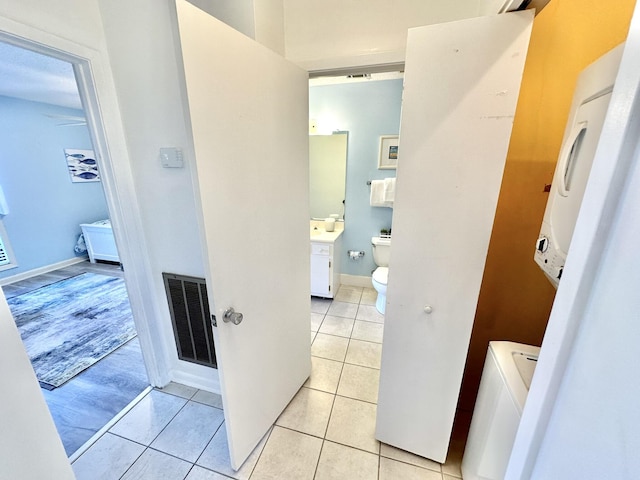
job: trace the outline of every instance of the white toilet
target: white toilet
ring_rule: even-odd
[[[372,237],[372,249],[374,262],[378,266],[372,275],[372,283],[374,288],[378,293],[376,303],[376,308],[381,314],[385,313],[389,261],[390,255],[390,238]]]

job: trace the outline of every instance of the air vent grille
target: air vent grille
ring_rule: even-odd
[[[178,355],[181,360],[192,362],[217,368],[216,357],[215,353],[205,279],[167,273],[162,273],[168,300]]]
[[[0,266],[9,264],[10,263],[10,259],[6,248],[3,240],[1,236],[0,238]]]

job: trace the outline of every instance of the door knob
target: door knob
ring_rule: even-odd
[[[232,307],[231,307],[224,311],[223,321],[226,323],[230,322],[234,324],[235,325],[237,325],[241,323],[243,319],[243,314],[239,312],[235,312],[234,308]]]

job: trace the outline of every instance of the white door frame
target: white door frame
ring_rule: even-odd
[[[620,203],[627,177],[638,160],[637,154],[640,143],[638,139],[640,112],[640,5],[636,5],[609,108],[594,160],[590,178],[595,180],[588,182],[562,278],[556,295],[536,369],[514,445],[505,478],[510,480],[531,478],[565,376],[576,338],[580,332],[582,318],[589,307],[592,290],[598,278],[602,259],[610,234],[609,227],[620,208]]]
[[[125,279],[132,311],[149,380],[152,386],[164,386],[169,380],[169,370],[168,353],[158,329],[151,329],[151,319],[163,318],[158,309],[153,289],[154,283],[145,240],[138,201],[136,196],[123,127],[117,102],[117,95],[106,54],[30,26],[0,16],[0,41],[24,48],[72,63],[87,120],[87,125],[94,147],[100,169],[107,204],[114,231],[122,262],[126,268]]]

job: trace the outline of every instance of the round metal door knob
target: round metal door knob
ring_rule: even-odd
[[[232,307],[231,307],[224,311],[223,321],[226,323],[230,322],[234,324],[235,325],[237,325],[241,323],[243,319],[243,314],[239,312],[235,312],[234,308]]]
[[[432,306],[428,305],[425,305],[423,311],[427,314],[431,314],[433,310]]]

